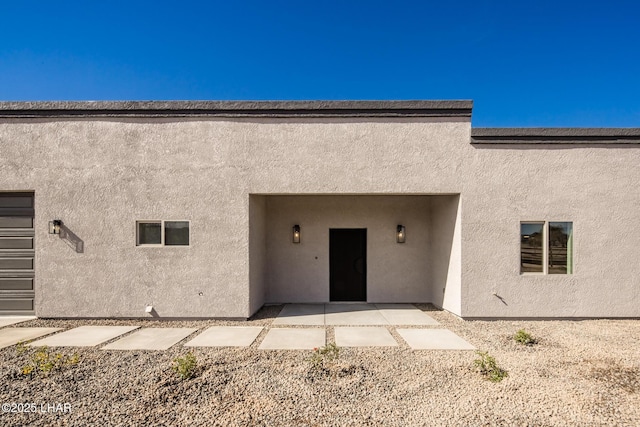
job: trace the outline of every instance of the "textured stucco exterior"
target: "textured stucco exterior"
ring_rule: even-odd
[[[268,282],[266,302],[272,303],[289,302],[311,303],[329,302],[329,228],[359,228],[367,230],[367,302],[429,302],[431,292],[429,256],[429,219],[430,197],[426,196],[272,196],[267,199],[267,248]],[[396,244],[396,224],[405,225],[410,236],[404,244]],[[291,224],[300,224],[303,239],[299,245],[291,243]]]
[[[637,188],[640,177],[640,146],[630,147],[548,146],[525,147],[521,146],[477,147],[467,164],[476,179],[468,181],[462,191],[465,196],[463,206],[463,280],[462,313],[468,317],[608,317],[613,316],[640,317],[640,278],[637,261],[640,257],[640,229],[637,225],[640,220],[640,193]],[[519,275],[519,221],[572,221],[574,229],[574,275]],[[494,296],[496,292],[503,300]]]
[[[290,106],[291,114],[278,113],[273,105],[262,115],[248,113],[237,106],[223,114],[207,114],[207,107],[172,116],[170,104],[162,114],[123,113],[120,105],[101,115],[99,103],[74,114],[73,103],[60,114],[45,114],[36,106],[15,114],[16,104],[2,106],[0,116],[0,191],[35,191],[36,268],[36,315],[43,317],[143,317],[145,306],[152,305],[159,317],[219,317],[246,318],[268,302],[327,302],[327,244],[329,227],[368,228],[368,300],[372,302],[431,302],[463,317],[640,317],[640,284],[637,261],[640,257],[640,192],[636,191],[640,176],[640,132],[628,132],[623,141],[602,135],[578,135],[568,140],[553,133],[535,141],[537,135],[478,131],[474,140],[465,104],[457,104],[454,114],[407,111],[392,103],[385,114],[375,114],[375,103],[343,113],[330,104],[324,114]],[[574,275],[521,275],[519,269],[520,221],[572,221],[574,223]],[[190,220],[190,247],[136,247],[136,220]],[[74,241],[47,234],[47,222],[58,217],[75,237]],[[407,244],[395,244],[393,235],[396,224],[407,222]],[[302,225],[303,244],[291,245],[291,225]]]
[[[431,235],[429,242],[429,263],[431,267],[430,276],[431,289],[430,302],[459,316],[462,315],[461,299],[462,285],[461,279],[462,257],[461,218],[461,197],[457,196],[442,196],[431,198],[431,202],[429,219]]]

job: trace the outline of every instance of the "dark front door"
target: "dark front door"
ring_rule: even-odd
[[[330,301],[366,301],[366,229],[330,229]]]

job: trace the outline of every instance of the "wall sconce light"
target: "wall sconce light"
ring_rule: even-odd
[[[300,234],[301,234],[300,230],[300,226],[296,224],[296,225],[293,226],[293,243],[299,244],[300,242]]]
[[[405,243],[406,235],[406,233],[405,226],[401,225],[398,225],[397,228],[397,243]]]
[[[52,220],[54,221],[49,221],[49,234],[60,234],[60,230],[62,225],[62,221],[60,220]]]

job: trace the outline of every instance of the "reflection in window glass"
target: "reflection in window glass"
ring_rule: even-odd
[[[185,221],[165,221],[165,245],[189,245],[189,222]]]
[[[521,223],[521,273],[533,272],[538,273],[543,273],[543,249],[543,235],[544,223]]]
[[[573,274],[573,243],[572,222],[549,222],[549,235],[548,258],[549,262],[548,269],[549,274]]]
[[[161,222],[138,222],[138,245],[157,244],[161,244]]]

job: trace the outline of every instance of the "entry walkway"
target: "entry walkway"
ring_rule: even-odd
[[[247,347],[255,344],[259,350],[309,350],[326,345],[327,329],[331,328],[334,332],[336,345],[340,347],[398,347],[406,345],[415,350],[471,350],[475,347],[449,330],[442,328],[436,320],[410,304],[290,304],[285,306],[270,326],[212,326],[202,330],[187,328],[125,326],[81,326],[60,332],[61,328],[40,328],[22,327],[12,322],[0,328],[0,349],[24,341],[37,339],[27,345],[34,346],[73,347],[99,347],[103,350],[117,351],[134,350],[165,350],[185,340],[184,347]]]
[[[426,326],[439,325],[437,321],[411,304],[290,304],[286,305],[274,321],[272,325],[303,325],[314,326],[337,325],[413,325]]]
[[[334,326],[335,342],[338,347],[397,347],[402,344],[392,334],[393,329],[413,350],[474,350],[474,346],[447,329],[433,329],[440,325],[437,321],[411,304],[289,304],[285,306],[273,323],[259,347],[261,349],[312,349],[325,345],[324,330],[317,327],[322,326]],[[314,328],[278,328],[278,326],[317,326]],[[412,326],[415,328],[399,328],[399,326]]]

